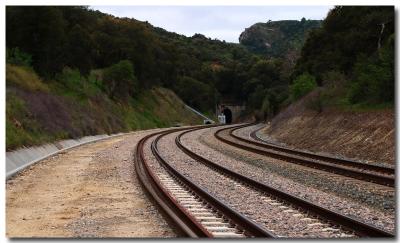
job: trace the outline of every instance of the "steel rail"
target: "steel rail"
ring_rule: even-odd
[[[136,147],[135,166],[136,173],[141,183],[147,191],[156,202],[174,223],[188,236],[194,238],[207,237],[211,237],[211,234],[206,230],[184,210],[182,208],[176,201],[172,196],[162,185],[150,168],[144,157],[144,152],[143,148],[145,144],[151,137],[156,136],[164,132],[155,132],[157,133],[150,134],[141,139],[138,143]],[[185,129],[173,129],[173,131],[179,131]]]
[[[294,155],[268,150],[264,150],[264,148],[259,146],[259,148],[252,147],[239,143],[233,141],[228,139],[221,135],[221,133],[229,129],[234,129],[231,127],[220,129],[213,134],[219,140],[225,143],[241,149],[262,155],[282,160],[287,162],[292,163],[298,164],[316,169],[325,171],[353,178],[370,182],[387,186],[394,187],[395,183],[395,179],[394,176],[380,175],[369,172],[363,172],[353,168],[346,167],[342,165],[330,164],[322,162],[312,160]],[[233,137],[233,138],[243,142],[247,139]],[[234,127],[238,129],[244,127],[248,125],[242,125]]]
[[[337,212],[315,204],[310,201],[303,199],[262,183],[246,176],[229,169],[221,165],[215,163],[195,153],[181,143],[181,138],[182,136],[189,133],[204,128],[197,128],[185,131],[176,137],[175,142],[178,147],[189,156],[194,159],[219,172],[229,176],[234,179],[240,181],[265,193],[275,196],[288,203],[304,209],[313,215],[338,224],[357,233],[358,235],[368,237],[379,237],[384,238],[396,236],[392,233],[369,224],[355,218],[350,217]]]
[[[181,128],[171,130],[153,133],[146,136],[139,141],[136,147],[135,166],[137,175],[141,183],[151,196],[174,223],[178,227],[188,236],[194,238],[213,237],[213,235],[186,210],[172,195],[162,184],[150,167],[145,158],[143,148],[145,144],[151,137],[158,136],[151,144],[151,149],[155,157],[166,170],[171,174],[173,178],[183,183],[192,190],[191,191],[200,197],[211,207],[222,214],[227,219],[229,223],[237,226],[236,229],[243,231],[243,234],[250,237],[276,237],[274,234],[245,217],[214,197],[206,191],[195,184],[189,179],[182,175],[166,162],[160,154],[157,147],[157,143],[161,137],[173,132],[176,132],[192,128]],[[199,126],[202,127],[215,127],[213,126]]]
[[[337,158],[330,156],[322,155],[314,153],[303,151],[297,149],[289,148],[275,144],[269,143],[258,136],[256,133],[264,127],[255,130],[250,133],[250,137],[260,142],[253,141],[251,140],[245,139],[234,134],[233,132],[239,128],[232,129],[231,133],[233,137],[238,139],[252,144],[270,149],[272,149],[283,152],[302,156],[337,164],[346,166],[355,167],[360,169],[364,169],[377,172],[394,175],[396,169],[388,167],[376,165],[363,163],[356,161],[345,159]]]
[[[168,163],[161,155],[158,149],[158,141],[163,137],[167,135],[177,131],[170,131],[159,135],[152,143],[151,148],[153,152],[160,164],[175,177],[186,185],[195,193],[216,210],[222,213],[228,220],[232,224],[237,225],[238,229],[243,231],[246,236],[253,237],[275,238],[276,236],[271,232],[247,218],[247,217],[235,210],[211,194],[206,190],[198,185],[189,178],[181,173]]]

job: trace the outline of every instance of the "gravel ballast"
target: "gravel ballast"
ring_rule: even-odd
[[[231,169],[242,174],[289,193],[319,204],[347,215],[363,219],[364,221],[391,231],[395,229],[395,215],[394,210],[395,206],[394,193],[394,189],[383,186],[351,179],[337,175],[333,175],[309,168],[272,159],[267,159],[260,156],[222,143],[215,139],[213,134],[218,128],[196,131],[182,136],[182,142],[193,151],[212,161]]]
[[[159,142],[159,150],[162,156],[174,167],[221,200],[222,200],[235,209],[240,212],[269,229],[279,236],[284,237],[296,238],[309,237],[329,238],[338,237],[350,237],[349,232],[334,228],[326,223],[316,219],[311,219],[307,216],[288,206],[271,200],[263,194],[253,189],[239,184],[202,164],[192,159],[182,152],[177,150],[174,140],[177,133],[173,133],[162,138]],[[146,144],[145,153],[147,160],[148,158],[154,170],[163,170],[158,164],[151,152],[149,148],[150,142]]]

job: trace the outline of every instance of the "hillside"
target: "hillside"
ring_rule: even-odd
[[[137,90],[150,88],[154,86],[161,86],[174,90],[179,96],[183,96],[185,87],[196,89],[198,96],[187,98],[183,97],[184,101],[198,109],[205,111],[214,110],[215,102],[222,96],[228,96],[238,100],[246,99],[249,91],[243,89],[244,84],[252,78],[248,71],[261,59],[239,44],[233,44],[211,39],[199,34],[189,37],[170,32],[133,18],[119,18],[80,6],[6,6],[6,41],[7,51],[11,63],[21,64],[20,58],[14,56],[16,48],[30,58],[29,63],[39,75],[46,80],[53,78],[66,67],[79,70],[82,76],[87,76],[93,69],[103,69],[118,63],[123,60],[127,60],[132,64]],[[109,88],[106,82],[102,88],[106,90]],[[132,89],[129,93],[130,97],[136,92]]]
[[[133,130],[172,126],[178,124],[202,124],[201,118],[184,108],[184,103],[171,90],[159,87],[155,87],[142,92],[129,103],[123,103],[112,100],[104,93],[95,86],[93,82],[87,81],[82,78],[84,88],[71,89],[54,81],[45,83],[35,72],[28,68],[8,64],[6,75],[6,144],[7,150],[12,150],[22,146],[29,146],[66,138],[77,138],[88,135],[124,132]]]
[[[75,76],[93,80],[97,76],[102,79],[93,85],[113,101],[125,103],[131,102],[140,94],[154,87],[164,87],[172,90],[189,105],[205,113],[214,113],[215,104],[224,99],[246,104],[249,112],[262,109],[264,113],[275,114],[281,103],[288,98],[288,76],[291,72],[280,59],[274,59],[253,53],[241,44],[235,44],[209,38],[201,34],[196,34],[191,37],[180,35],[132,18],[120,18],[81,6],[6,6],[6,45],[7,63],[24,66],[31,68],[40,76],[45,84],[54,82],[73,90],[79,90],[84,88],[79,80],[69,82],[62,78],[65,72],[72,71]],[[105,71],[105,77],[98,76],[97,70]]]
[[[301,21],[293,20],[269,21],[266,23],[257,23],[244,30],[241,34],[239,38],[240,43],[245,46],[250,50],[256,53],[262,54],[269,57],[280,57],[290,59],[294,62],[298,56],[309,31],[315,28],[319,28],[322,21],[318,20],[307,20],[303,18]]]
[[[291,75],[289,87],[289,98],[281,107],[281,112],[274,117],[267,117],[271,122],[270,126],[264,131],[268,137],[276,141],[293,147],[312,151],[332,154],[380,163],[395,164],[394,83],[394,45],[395,41],[394,30],[394,6],[336,6],[328,14],[321,24],[321,28],[317,28],[310,31]]]
[[[318,94],[318,90],[312,92],[297,102],[288,107],[272,120],[270,125],[262,132],[276,142],[285,144],[300,149],[350,158],[358,160],[364,160],[377,163],[395,164],[395,118],[393,109],[375,109],[359,110],[349,109],[345,110],[331,107],[320,112],[310,108],[310,103],[315,99]]]
[[[332,89],[336,89],[335,97],[341,99],[341,103],[360,104],[367,106],[382,104],[394,104],[394,71],[395,35],[394,31],[395,21],[395,12],[393,6],[337,6],[329,12],[322,24],[321,28],[311,31],[304,45],[292,75],[293,79],[305,73],[314,76],[319,86],[323,86]]]

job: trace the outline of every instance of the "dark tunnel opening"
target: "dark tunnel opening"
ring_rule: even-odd
[[[225,108],[222,112],[225,116],[225,120],[226,124],[231,124],[232,122],[232,113],[230,109],[229,108]]]

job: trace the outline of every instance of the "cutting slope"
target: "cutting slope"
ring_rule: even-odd
[[[275,140],[297,148],[304,149],[316,152],[322,152],[381,163],[395,164],[395,128],[394,111],[390,109],[371,110],[363,111],[345,110],[337,108],[328,108],[319,113],[307,108],[307,102],[313,96],[315,91],[302,100],[290,106],[273,119],[270,126],[262,131]]]

